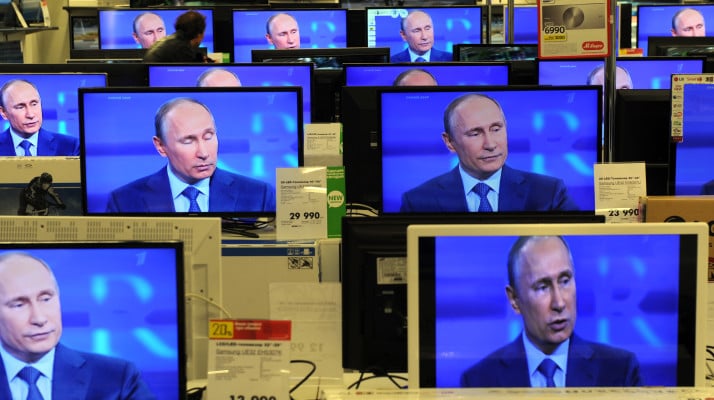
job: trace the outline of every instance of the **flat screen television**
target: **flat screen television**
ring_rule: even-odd
[[[389,47],[391,52],[391,62],[408,62],[413,60],[408,53],[408,38],[420,51],[430,49],[429,61],[452,61],[453,45],[461,43],[469,43],[478,44],[482,42],[482,32],[483,8],[479,6],[435,6],[431,7],[407,8],[366,8],[367,40],[367,47]],[[402,35],[402,21],[413,12],[420,12],[412,15],[417,18],[410,22],[413,26],[405,25],[406,33]]]
[[[292,49],[280,49],[267,50],[253,49],[251,52],[253,62],[309,62],[314,63],[317,70],[341,70],[344,63],[385,63],[389,61],[389,48],[383,47],[374,48],[364,47],[350,47],[346,48]]]
[[[503,22],[504,37],[506,38],[506,43],[533,44],[537,44],[539,31],[538,26],[538,7],[522,6],[518,7],[514,7],[514,13],[513,17],[514,21],[513,32],[513,37],[512,39],[508,37],[509,28],[508,13],[508,6],[504,7]]]
[[[705,167],[714,154],[714,137],[711,128],[714,118],[711,107],[714,103],[714,85],[711,81],[713,75],[707,74],[709,80],[703,80],[703,83],[685,83],[681,94],[672,93],[675,95],[681,95],[683,100],[683,110],[673,109],[671,113],[682,112],[682,142],[675,145],[676,149],[674,160],[674,195],[687,195],[714,194],[714,181],[709,169]]]
[[[52,132],[79,138],[78,88],[83,87],[106,87],[108,78],[106,73],[34,73],[6,72],[0,69],[0,87],[9,81],[19,79],[27,81],[35,86],[40,97],[41,109],[40,124],[42,129]],[[0,132],[4,132],[10,128],[10,122],[4,118],[0,122]],[[59,154],[64,156],[79,155],[77,154]]]
[[[29,286],[15,273],[14,286],[8,289],[7,295],[23,293],[41,293],[45,311],[48,349],[54,347],[54,366],[52,387],[76,387],[75,379],[84,382],[95,395],[100,394],[99,387],[110,393],[123,383],[127,389],[136,377],[117,375],[109,376],[97,368],[107,368],[107,361],[96,359],[97,355],[115,358],[134,365],[149,392],[159,399],[176,399],[184,396],[186,388],[183,246],[182,242],[95,242],[74,241],[70,242],[0,242],[0,255],[3,259],[5,276],[20,263],[33,278]],[[79,369],[73,364],[78,357],[87,367]],[[46,265],[54,273],[55,281],[44,270]],[[62,393],[54,393],[53,398],[62,397]],[[93,353],[81,356],[76,352]],[[7,304],[11,301],[6,298],[2,302]],[[61,384],[62,379],[72,381]],[[58,341],[58,347],[50,346]],[[59,290],[54,290],[54,282]]]
[[[251,49],[278,49],[295,46],[295,48],[342,48],[347,47],[347,10],[338,8],[310,9],[272,9],[259,10],[253,9],[232,10],[233,28],[233,62],[251,62]],[[271,37],[270,42],[266,36],[268,32],[268,20],[277,15],[273,20],[280,22],[280,14],[288,14],[297,24],[297,31],[293,35],[287,30],[279,30],[282,25],[275,25],[271,23],[271,30],[278,29]],[[292,22],[286,28],[295,28]]]
[[[128,49],[145,49],[162,37],[175,33],[174,23],[179,16],[189,10],[189,8],[175,8],[123,9],[119,8],[105,9],[98,9],[99,45],[99,50]],[[204,37],[200,46],[205,48],[210,53],[214,52],[214,44],[213,9],[207,8],[205,9],[193,9],[206,17],[206,27]]]
[[[616,59],[617,72],[616,79],[616,88],[641,89],[670,89],[671,75],[681,73],[704,73],[705,57],[644,57],[640,58],[632,57],[625,57]],[[586,59],[552,60],[538,59],[538,82],[542,85],[567,85],[590,84],[604,84],[604,61],[600,59]]]
[[[545,356],[554,360],[558,367],[554,379],[556,386],[699,386],[705,383],[706,329],[706,285],[708,250],[708,226],[704,223],[646,223],[642,224],[534,224],[410,226],[407,230],[407,251],[409,388],[450,387],[516,387],[545,386],[546,379],[534,370]],[[513,254],[512,284],[508,277],[509,254]],[[545,318],[548,324],[531,326]],[[525,329],[530,340],[523,340]],[[527,363],[534,363],[530,374]]]
[[[507,85],[510,67],[509,63],[458,63],[446,62],[444,63],[430,63],[415,67],[413,63],[371,64],[348,64],[343,66],[345,77],[345,84],[349,86],[391,86],[412,85],[429,83],[429,74],[436,84],[450,86],[473,85]],[[410,81],[408,70],[422,71],[418,79],[426,76],[427,80],[421,79]]]
[[[310,63],[299,64],[295,63],[278,64],[274,63],[255,64],[251,63],[241,64],[203,65],[198,64],[170,65],[161,65],[153,64],[148,66],[149,86],[160,87],[183,86],[187,87],[196,86],[209,86],[213,84],[210,80],[213,71],[228,70],[229,74],[219,72],[219,76],[227,76],[234,75],[240,86],[248,87],[301,86],[303,95],[303,123],[311,123],[311,106],[314,66]],[[223,81],[228,83],[232,85],[233,81]]]
[[[552,87],[502,86],[498,87],[391,87],[381,89],[378,101],[381,118],[379,137],[382,157],[378,166],[381,170],[381,211],[385,213],[403,212],[428,213],[467,211],[467,198],[458,168],[460,158],[448,148],[441,136],[444,131],[445,111],[451,102],[467,94],[487,95],[490,99],[480,97],[461,103],[451,118],[456,121],[452,144],[464,139],[463,146],[453,145],[474,158],[465,163],[473,176],[479,170],[501,188],[490,191],[490,195],[500,192],[498,199],[491,197],[488,203],[498,203],[493,211],[537,211],[594,210],[593,164],[600,162],[602,88],[598,86],[556,86]],[[540,199],[546,188],[538,183],[539,189],[527,190],[529,179],[547,179],[556,178],[560,181],[550,194]],[[540,175],[520,178],[518,185],[511,185],[509,168]],[[497,168],[505,158],[506,169],[501,169],[500,180],[496,174]],[[478,106],[478,113],[462,111]],[[475,117],[469,118],[457,118],[461,114]],[[408,117],[403,113],[409,109]]]
[[[275,211],[276,168],[302,166],[302,103],[300,87],[236,88],[127,88],[87,89],[80,92],[80,126],[81,161],[85,214],[94,215],[110,214],[175,215],[175,209],[184,210],[178,214],[196,214],[226,217],[273,216]],[[194,181],[200,192],[197,199],[199,210],[190,206],[191,200],[175,191]],[[165,142],[152,139],[156,134],[155,119],[157,114],[163,115]],[[167,157],[171,162],[171,178],[167,174]],[[165,104],[173,105],[161,112],[160,107]],[[141,178],[148,178],[144,185],[139,182]],[[171,101],[187,98],[193,101]],[[179,118],[190,114],[192,118]]]
[[[343,217],[342,222],[342,244],[340,278],[342,286],[343,327],[342,332],[343,368],[378,375],[407,371],[407,324],[406,229],[410,224],[430,224],[541,223],[604,222],[604,216],[584,213],[554,214],[545,215],[539,214],[518,213],[514,214],[466,214],[409,216],[405,215],[386,215],[368,218],[362,217]]]
[[[505,61],[528,60],[535,60],[538,56],[538,50],[537,45],[529,44],[454,44],[454,61]]]
[[[688,56],[699,57],[705,57],[708,61],[714,58],[714,37],[709,36],[703,37],[694,37],[650,36],[648,42],[648,53],[655,56],[678,57]]]
[[[107,86],[146,86],[148,81],[146,64],[140,63],[103,63],[83,62],[81,63],[41,64],[26,64],[0,63],[0,73],[5,74],[16,74],[37,73],[41,74],[72,73],[107,74]]]
[[[684,36],[713,36],[711,29],[707,33],[706,24],[714,24],[714,4],[638,4],[637,9],[637,47],[643,49],[645,55],[656,55],[649,52],[648,38],[655,36]]]

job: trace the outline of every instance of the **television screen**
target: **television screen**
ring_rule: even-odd
[[[453,61],[453,45],[461,43],[481,43],[482,8],[477,6],[455,6],[451,7],[393,8],[367,8],[367,47],[390,47],[391,62],[448,61]]]
[[[308,49],[282,49],[265,50],[255,49],[251,51],[252,58],[252,62],[307,62],[314,63],[317,70],[337,70],[342,69],[345,63],[386,63],[389,59],[389,48],[383,47],[374,48],[362,47],[349,47],[347,48],[330,48]]]
[[[251,62],[251,49],[325,48],[342,48],[347,47],[347,9],[329,9],[303,9],[233,10],[233,62]]]
[[[648,53],[656,56],[679,57],[704,57],[708,60],[714,58],[714,37],[710,36],[704,37],[683,37],[661,36],[650,36],[648,42]]]
[[[76,142],[79,134],[78,91],[79,87],[105,87],[107,83],[107,74],[103,73],[20,73],[0,72],[0,87],[13,80],[24,80],[31,83],[17,82],[6,88],[4,97],[6,109],[0,121],[0,156],[13,156],[17,154],[12,142],[9,130],[11,126],[16,133],[33,133],[40,129],[37,144],[29,149],[32,156],[78,156],[78,145],[55,145],[60,141],[52,141],[52,135],[73,136],[72,143]],[[28,103],[35,99],[39,100],[37,106],[28,108],[31,115],[25,115],[22,120],[14,116],[16,105]]]
[[[714,194],[714,177],[708,168],[704,167],[714,155],[714,138],[711,127],[714,122],[714,113],[712,113],[712,104],[714,104],[714,83],[685,83],[681,94],[683,101],[683,110],[673,110],[673,114],[677,112],[682,112],[682,142],[676,144],[675,162],[674,195],[687,195]]]
[[[492,211],[594,211],[593,164],[599,161],[601,137],[601,86],[540,87],[512,86],[508,87],[483,87],[385,88],[380,92],[381,130],[382,212],[459,212],[476,211],[475,204],[490,205]],[[487,201],[476,201],[480,196],[465,188],[478,182],[488,185]],[[452,136],[444,135],[447,110]],[[409,118],[403,117],[407,109]]]
[[[33,357],[41,357],[54,348],[51,388],[54,399],[71,393],[83,393],[108,398],[126,392],[138,397],[171,400],[184,397],[186,388],[185,365],[183,244],[179,242],[17,242],[0,244],[0,272],[4,286],[0,294],[3,305],[16,304],[12,309],[21,309],[23,305],[36,310],[42,308],[43,322],[27,324],[36,332],[32,353]],[[22,363],[32,363],[42,370],[42,360],[14,355]],[[41,376],[38,387],[50,388],[49,380]],[[3,360],[13,353],[4,349]]]
[[[454,59],[458,61],[504,61],[527,60],[535,60],[538,55],[538,50],[537,45],[522,44],[454,44]]]
[[[302,166],[302,103],[300,87],[246,88],[124,88],[81,90],[80,103],[83,196],[87,214],[138,214],[209,213],[222,216],[236,216],[275,215],[275,168]],[[164,138],[153,137],[160,133]]]
[[[648,5],[640,4],[637,8],[637,47],[643,49],[645,55],[655,55],[648,52],[648,38],[652,36],[681,36],[685,37],[696,36],[713,36],[712,31],[707,34],[706,27],[707,22],[714,25],[714,4],[696,4],[688,5],[674,4]]]
[[[313,74],[313,64],[309,63],[301,64],[292,63],[284,64],[258,64],[247,63],[243,64],[226,64],[215,66],[190,64],[182,65],[148,65],[149,81],[149,86],[160,87],[182,86],[186,87],[197,86],[238,86],[251,87],[298,86],[302,87],[303,99],[303,123],[310,123]]]
[[[99,48],[103,50],[120,49],[147,49],[157,40],[175,32],[174,24],[177,18],[188,10],[179,8],[161,9],[118,9],[98,9],[99,25]],[[206,27],[204,37],[200,46],[205,48],[210,53],[214,52],[213,19],[213,9],[194,9],[206,17]]]
[[[688,73],[704,73],[705,58],[683,57],[678,58],[662,57],[649,57],[637,58],[632,57],[628,58],[618,58],[616,62],[616,89],[670,89],[671,74]],[[604,61],[600,59],[585,59],[579,60],[572,59],[568,60],[538,60],[538,67],[539,85],[557,85],[604,84]]]
[[[700,386],[705,380],[706,285],[708,249],[708,229],[705,223],[648,223],[644,224],[534,224],[410,226],[407,231],[407,272],[409,327],[409,387],[531,387]],[[544,359],[550,360],[552,373],[539,366]]]
[[[403,63],[399,64],[348,64],[344,66],[346,86],[407,86],[430,85],[460,86],[465,85],[508,85],[509,64],[505,63],[431,63],[418,67],[410,63]]]
[[[28,64],[0,63],[0,74],[19,74],[36,73],[43,74],[70,73],[107,74],[107,86],[146,86],[148,81],[146,69],[146,65],[142,63],[113,63],[91,62],[87,61],[82,63],[38,64]]]
[[[514,14],[513,39],[506,43],[531,44],[537,44],[539,31],[538,26],[538,7],[531,7],[523,6],[521,7],[514,7]],[[508,19],[508,6],[504,7],[503,26],[505,37],[509,38],[507,33],[509,28]]]

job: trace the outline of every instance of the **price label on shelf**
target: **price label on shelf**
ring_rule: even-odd
[[[290,400],[288,385],[291,337],[291,321],[249,320],[210,320],[209,325],[208,385],[207,389],[208,400]]]
[[[582,0],[538,0],[539,14],[539,58],[591,57],[606,57],[610,55],[609,25],[612,21],[610,14],[610,0],[590,0],[586,2]]]

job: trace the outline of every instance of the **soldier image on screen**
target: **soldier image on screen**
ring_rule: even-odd
[[[52,187],[53,178],[50,173],[44,172],[42,174],[31,179],[27,186],[20,191],[18,215],[48,215],[51,207],[55,207],[58,209],[65,209],[66,207],[58,193]]]

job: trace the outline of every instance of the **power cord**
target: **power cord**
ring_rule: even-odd
[[[224,307],[208,298],[208,297],[199,294],[193,293],[186,293],[185,296],[187,298],[195,298],[203,301],[217,308],[225,315],[227,319],[232,319],[231,315]]]
[[[298,363],[307,364],[311,366],[311,370],[306,374],[304,378],[299,381],[294,387],[290,389],[289,393],[291,394],[296,390],[310,378],[316,370],[316,365],[314,362],[307,360],[302,360],[298,359],[296,360],[291,360],[290,363]],[[292,396],[290,396],[290,400],[294,400]]]
[[[388,379],[399,389],[407,389],[407,385],[400,385],[396,380],[408,381],[408,379],[404,377],[397,375],[390,374],[387,372],[381,372],[365,370],[360,372],[358,380],[349,385],[347,389],[359,389],[361,383],[370,380],[380,378],[384,378]],[[371,373],[374,375],[365,377],[365,373]]]

